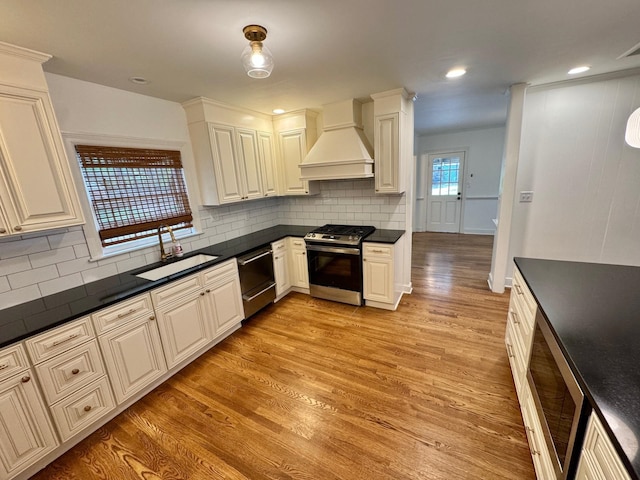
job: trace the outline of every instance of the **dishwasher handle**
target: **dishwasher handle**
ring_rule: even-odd
[[[247,258],[242,257],[238,259],[238,263],[241,267],[242,266],[246,265],[263,257],[272,254],[272,249],[267,249],[269,250],[259,252],[257,255],[251,256]]]
[[[271,282],[268,286],[250,297],[249,298],[246,294],[242,296],[243,301],[248,302],[250,302],[270,289],[275,287],[276,283],[275,282]]]

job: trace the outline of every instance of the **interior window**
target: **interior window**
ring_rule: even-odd
[[[154,235],[160,225],[170,226],[174,229],[191,229],[193,218],[187,195],[180,152],[173,150],[144,149],[86,145],[76,145],[75,149],[102,245],[104,247],[131,242]]]

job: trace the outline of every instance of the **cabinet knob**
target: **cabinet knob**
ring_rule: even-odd
[[[74,375],[77,375],[80,371],[80,370],[76,368],[74,369],[73,369],[71,373]]]
[[[89,412],[92,408],[92,406],[88,405],[84,407],[84,411],[87,412]]]
[[[205,295],[205,292],[200,292],[200,295],[203,296]]]
[[[16,231],[21,231],[22,229],[22,227],[18,225],[19,226],[15,226],[14,229]]]
[[[152,316],[149,317],[149,320],[153,321],[157,318],[156,317],[152,315]]]
[[[302,252],[302,255],[306,255],[306,252]]]
[[[21,379],[22,384],[23,383],[26,383],[30,381],[30,377],[28,376],[23,376]]]
[[[368,260],[365,258],[364,257],[363,262],[366,262]]]
[[[6,229],[4,228],[0,228],[0,234],[2,234],[6,233]]]
[[[205,291],[206,293],[210,293],[212,291],[210,289],[206,289]]]

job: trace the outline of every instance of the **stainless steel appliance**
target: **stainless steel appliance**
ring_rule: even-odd
[[[375,231],[375,227],[369,226],[357,226],[335,225],[329,224],[309,232],[305,237],[307,251],[310,295],[315,297],[327,299],[355,305],[361,305],[363,300],[362,257],[362,241],[369,235]]]
[[[275,289],[276,283],[274,278],[273,261],[272,251],[270,247],[264,247],[253,251],[238,258],[238,265],[245,319],[248,318],[267,305],[273,302],[276,296]]]
[[[535,321],[535,327],[527,377],[538,415],[540,419],[548,450],[553,463],[557,479],[566,479],[573,478],[580,452],[580,441],[575,441],[582,437],[587,416],[582,410],[588,408],[584,395],[569,366],[544,316],[538,311]]]

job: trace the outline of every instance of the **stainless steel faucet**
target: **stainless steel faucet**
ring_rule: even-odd
[[[164,262],[173,257],[173,252],[170,248],[168,252],[165,252],[164,245],[162,237],[162,229],[165,228],[171,236],[172,242],[176,243],[175,242],[175,237],[170,226],[164,225],[159,225],[157,232],[158,234],[160,250],[161,261]]]

